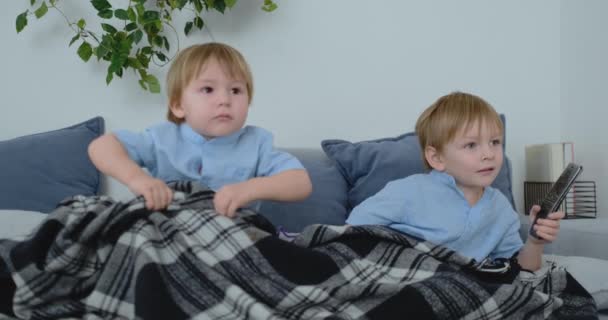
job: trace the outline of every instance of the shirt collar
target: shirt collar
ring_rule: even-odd
[[[453,188],[455,188],[459,190],[457,186],[454,178],[450,175],[444,172],[432,169],[430,173],[431,176],[442,183],[447,185]]]
[[[185,123],[181,123],[179,129],[182,136],[189,141],[198,144],[204,144],[212,142],[223,143],[232,143],[236,142],[243,133],[245,131],[245,127],[244,127],[233,133],[226,136],[216,137],[217,138],[208,139],[192,129],[189,125]]]
[[[457,187],[454,177],[444,172],[435,170],[431,170],[430,175],[435,179],[441,183],[444,184],[457,191],[460,196],[466,201],[464,194],[461,189]],[[485,187],[483,193],[476,205],[481,203],[483,201],[488,197],[490,192],[490,188]]]

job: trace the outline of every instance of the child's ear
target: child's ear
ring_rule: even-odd
[[[170,109],[172,113],[175,117],[179,119],[183,119],[185,116],[185,112],[181,105],[177,103],[173,103],[175,104],[171,104]]]
[[[432,168],[438,171],[442,171],[445,169],[445,165],[441,154],[435,147],[431,146],[426,146],[424,150],[424,154],[425,158],[429,164]]]

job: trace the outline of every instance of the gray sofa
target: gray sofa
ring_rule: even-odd
[[[86,153],[86,149],[91,140],[103,133],[104,125],[102,118],[97,117],[79,124],[48,132],[34,134],[0,142],[0,152],[3,156],[0,160],[0,191],[0,238],[25,236],[52,210],[59,200],[75,194],[90,195],[105,193],[124,199],[133,196],[124,190],[117,188],[103,189],[100,174],[90,162]],[[352,142],[341,140],[323,140],[320,148],[292,148],[284,149],[299,158],[308,171],[313,183],[313,193],[306,200],[290,203],[284,203],[265,201],[260,204],[259,211],[275,225],[288,231],[297,232],[312,224],[342,225],[353,207],[378,191],[389,181],[424,171],[417,137],[410,132],[398,136],[366,141]],[[568,252],[569,257],[551,256],[547,258],[563,263],[594,297],[602,309],[608,309],[608,260],[575,257],[581,255]],[[493,186],[500,190],[513,203],[510,161],[506,159]],[[528,227],[524,224],[521,235],[526,236]],[[561,246],[554,253],[563,255]]]

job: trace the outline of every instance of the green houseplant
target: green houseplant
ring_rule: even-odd
[[[206,25],[201,15],[206,11],[215,10],[222,13],[235,6],[238,0],[129,0],[127,4],[121,7],[115,7],[107,0],[90,0],[90,4],[99,20],[93,23],[82,18],[74,20],[67,17],[59,4],[62,0],[30,0],[30,7],[16,17],[16,29],[19,34],[28,24],[28,17],[33,16],[38,19],[46,15],[49,10],[55,10],[64,17],[68,25],[75,33],[68,45],[79,43],[77,54],[83,61],[88,62],[92,56],[108,64],[105,80],[108,85],[116,76],[120,77],[130,68],[138,74],[140,87],[154,93],[160,92],[160,85],[157,77],[149,73],[150,62],[161,66],[169,62],[171,49],[168,35],[178,36],[178,32],[172,21],[175,14],[186,14],[190,17],[183,27],[183,33],[187,36],[195,28],[201,29]],[[264,0],[261,9],[268,12],[274,11],[278,6],[271,0]],[[95,32],[91,27],[101,27],[101,32]]]

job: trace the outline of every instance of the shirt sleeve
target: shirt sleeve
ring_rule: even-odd
[[[259,160],[256,175],[257,176],[271,176],[292,169],[305,169],[298,159],[292,155],[286,152],[278,150],[273,146],[273,135],[269,132],[265,131],[260,134]]]
[[[384,188],[374,195],[368,198],[352,209],[346,223],[352,225],[381,225],[390,226],[394,224],[399,224],[403,223],[403,218],[406,214],[406,209],[407,200],[404,194],[403,180],[390,181]]]
[[[524,246],[519,232],[521,225],[518,215],[512,208],[506,197],[504,197],[501,192],[499,197],[503,203],[502,204],[503,211],[501,214],[507,217],[506,224],[506,231],[502,239],[498,244],[493,252],[491,253],[490,258],[510,258],[520,250]]]
[[[147,128],[143,133],[136,133],[125,130],[118,130],[113,132],[114,134],[126,150],[130,158],[139,165],[146,168],[151,172],[156,172],[157,163],[155,153],[155,143],[153,137],[153,133]]]

